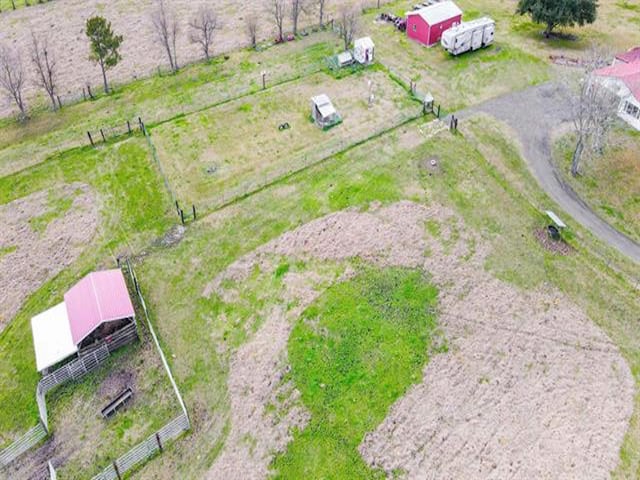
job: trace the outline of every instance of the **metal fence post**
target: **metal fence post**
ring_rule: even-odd
[[[156,431],[155,436],[160,453],[164,452],[163,451],[163,447],[161,441],[160,436],[158,432],[157,433]]]

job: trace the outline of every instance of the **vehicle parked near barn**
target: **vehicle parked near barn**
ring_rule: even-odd
[[[484,17],[473,21],[463,23],[444,32],[441,40],[441,44],[447,51],[453,55],[458,55],[469,51],[473,51],[490,45],[494,42],[495,28],[495,21],[488,17]]]

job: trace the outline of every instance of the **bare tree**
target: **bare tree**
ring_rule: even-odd
[[[179,68],[177,59],[176,46],[176,41],[179,30],[179,24],[175,15],[172,11],[168,11],[163,0],[158,0],[156,8],[151,17],[155,32],[159,41],[163,46],[168,56],[170,67],[173,72],[177,72]]]
[[[38,38],[34,32],[32,32],[31,55],[31,61],[36,71],[37,85],[45,90],[49,97],[52,105],[53,110],[57,110],[56,96],[57,64],[55,57],[49,48],[47,37]]]
[[[324,25],[324,16],[327,3],[327,0],[316,0],[317,4],[318,11],[319,17],[319,26],[322,28]]]
[[[291,0],[291,5],[290,12],[292,23],[293,31],[293,35],[297,35],[298,31],[298,25],[300,14],[306,10],[306,4],[305,0]]]
[[[5,46],[0,45],[0,85],[7,93],[15,103],[20,112],[19,117],[21,121],[27,120],[27,115],[26,104],[23,97],[23,91],[25,84],[25,76],[22,61],[18,50],[12,50]]]
[[[258,15],[254,13],[251,13],[246,16],[245,20],[247,32],[252,48],[256,48],[257,44]]]
[[[218,18],[214,11],[210,7],[202,6],[189,23],[192,30],[190,37],[191,43],[198,44],[201,48],[207,61],[210,59],[210,49],[213,42],[214,34],[219,27]]]
[[[610,56],[608,52],[598,47],[592,47],[584,62],[585,73],[571,99],[572,107],[572,118],[576,134],[576,144],[572,158],[571,172],[573,176],[579,175],[585,150],[592,154],[602,154],[615,119],[619,100],[616,95],[592,72],[606,64]]]
[[[359,16],[360,14],[359,9],[345,5],[341,7],[338,16],[339,37],[344,41],[344,49],[347,50],[350,46],[359,28]]]
[[[278,37],[277,38],[278,42],[282,42],[284,38],[283,34],[284,20],[286,13],[286,0],[270,0],[269,6],[269,10],[275,22],[278,33]]]

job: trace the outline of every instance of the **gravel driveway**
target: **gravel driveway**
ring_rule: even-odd
[[[570,120],[570,108],[567,98],[562,94],[560,85],[548,83],[496,98],[456,114],[459,119],[468,118],[479,112],[486,113],[510,125],[518,134],[529,167],[546,193],[562,207],[565,211],[597,237],[637,263],[640,263],[640,245],[615,229],[595,213],[562,178],[552,161],[552,133],[562,125]]]

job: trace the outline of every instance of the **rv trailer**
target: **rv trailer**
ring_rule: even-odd
[[[458,55],[469,51],[473,51],[491,44],[494,40],[495,28],[495,21],[489,18],[485,17],[472,21],[463,23],[444,32],[442,36],[441,43],[446,50],[453,55]]]

